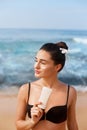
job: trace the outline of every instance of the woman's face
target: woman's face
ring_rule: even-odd
[[[49,52],[43,51],[45,50],[40,50],[37,54],[35,58],[35,63],[34,67],[35,73],[35,77],[40,78],[47,78],[55,74],[57,74],[57,65],[54,65],[54,61],[52,60],[50,55]]]

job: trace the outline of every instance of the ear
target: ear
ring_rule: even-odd
[[[57,64],[59,65],[56,65],[56,72],[59,72],[60,68],[61,70],[62,65],[61,64]]]

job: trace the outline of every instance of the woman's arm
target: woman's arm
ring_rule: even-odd
[[[25,120],[27,121],[23,120],[19,120],[16,122],[16,126],[17,130],[31,130],[34,126],[35,125],[33,121],[31,120]]]
[[[70,94],[69,92],[70,97],[69,95],[70,103],[68,109],[68,117],[67,122],[68,130],[78,130],[78,127],[76,119],[76,103],[77,95],[76,90],[72,87],[70,87]]]
[[[38,109],[38,104],[41,104],[39,103],[35,105],[34,106],[31,110],[31,118],[26,119],[26,109],[27,105],[28,93],[28,85],[27,84],[22,86],[21,85],[18,95],[18,101],[17,105],[16,120],[16,126],[17,130],[29,130],[33,128],[39,121],[41,117],[43,114],[43,109],[42,111],[39,107]]]
[[[32,119],[27,119],[26,121],[26,109],[28,94],[28,85],[27,84],[22,86],[21,85],[18,95],[17,109],[16,114],[16,123],[15,121],[17,130],[28,130],[34,126],[35,124]]]

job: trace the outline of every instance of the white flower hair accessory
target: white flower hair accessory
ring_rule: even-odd
[[[60,49],[62,54],[65,54],[69,51],[67,49],[61,48]]]

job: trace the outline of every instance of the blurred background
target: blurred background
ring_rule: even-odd
[[[75,0],[71,1],[67,0],[68,1],[60,0],[43,0],[45,1],[37,0],[38,1],[32,0],[33,1],[25,0],[27,1],[22,0],[16,1],[18,0],[1,0],[0,3],[0,89],[1,91],[8,90],[7,92],[15,92],[19,86],[26,82],[30,82],[34,80],[35,80],[33,67],[34,65],[34,58],[38,50],[41,46],[43,44],[47,42],[55,42],[62,41],[66,42],[69,48],[69,50],[65,57],[67,57],[66,64],[64,68],[59,75],[60,80],[64,81],[68,84],[72,85],[79,91],[87,91],[87,7],[86,9],[87,1],[85,0],[79,0],[75,1]]]
[[[45,29],[0,29],[0,89],[4,89],[15,86],[15,87],[19,87],[21,85],[26,82],[30,82],[34,80],[35,80],[34,74],[34,70],[33,68],[34,64],[35,56],[38,50],[41,46],[43,44],[47,42],[53,42],[62,41],[66,42],[69,48],[69,50],[67,54],[66,55],[66,63],[64,69],[60,72],[59,77],[61,80],[69,84],[73,85],[79,90],[81,90],[86,91],[87,83],[87,31],[67,30],[46,29]]]

